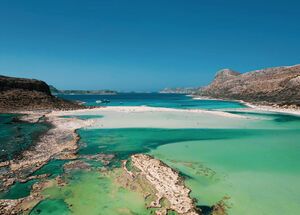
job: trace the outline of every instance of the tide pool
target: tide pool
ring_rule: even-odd
[[[31,146],[38,139],[40,135],[47,131],[49,129],[49,125],[42,123],[32,123],[22,122],[14,120],[20,115],[14,114],[0,114],[0,161],[8,160],[13,158],[21,152]]]
[[[24,183],[17,182],[13,185],[11,186],[9,190],[5,192],[1,192],[0,195],[0,199],[17,199],[29,196],[31,191],[32,185],[38,181],[39,180],[29,180],[28,182]]]

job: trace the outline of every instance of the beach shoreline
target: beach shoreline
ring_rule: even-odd
[[[42,135],[38,142],[28,149],[22,152],[22,156],[13,160],[1,162],[0,166],[8,169],[7,174],[3,174],[1,178],[4,182],[2,190],[8,190],[11,186],[17,182],[23,183],[31,179],[31,175],[46,164],[52,159],[63,159],[72,160],[77,157],[76,153],[78,148],[78,143],[79,137],[75,130],[82,128],[86,128],[95,124],[99,123],[98,119],[90,119],[82,120],[75,117],[65,118],[63,116],[77,115],[84,114],[99,115],[99,112],[102,113],[112,112],[114,114],[119,113],[123,115],[127,115],[131,113],[175,113],[179,115],[183,113],[205,115],[210,114],[214,116],[228,118],[242,118],[244,117],[233,114],[227,113],[220,111],[194,110],[186,110],[167,108],[161,108],[142,106],[134,107],[136,106],[126,107],[121,106],[117,107],[102,107],[90,109],[85,109],[62,111],[29,111],[17,112],[24,115],[20,116],[20,120],[32,123],[36,123],[43,118],[52,126],[46,133]],[[37,190],[33,189],[31,195],[27,197],[19,199],[11,200],[4,199],[0,200],[0,211],[4,214],[10,214],[17,211],[21,211],[25,208],[29,210],[40,201],[44,198],[39,193],[42,188],[41,187]],[[28,208],[28,201],[34,201],[35,203]],[[47,175],[42,177],[47,179]],[[35,176],[38,178],[41,176]]]
[[[199,120],[203,117],[210,119],[214,118],[226,120],[241,120],[248,119],[248,117],[243,116],[218,110],[186,109],[179,109],[158,107],[138,106],[111,106],[107,107],[100,107],[89,109],[83,109],[62,111],[60,110],[43,112],[37,111],[18,112],[24,115],[20,119],[28,122],[35,123],[39,121],[42,117],[46,119],[47,123],[51,124],[52,128],[47,131],[33,147],[28,150],[23,151],[21,160],[19,159],[9,161],[1,162],[0,165],[2,167],[8,168],[10,172],[2,177],[4,183],[4,189],[7,189],[16,182],[29,181],[31,174],[49,162],[52,158],[72,160],[76,158],[79,137],[75,130],[82,128],[86,128],[96,126],[95,128],[110,128],[110,125],[102,126],[103,118],[94,118],[82,120],[76,117],[81,115],[93,115],[97,116],[102,115],[117,116],[112,123],[116,127],[122,127],[119,116],[125,116],[129,118],[123,118],[125,126],[131,122],[125,121],[131,117],[145,115],[149,118],[150,124],[154,125],[158,123],[157,127],[164,128],[173,128],[174,124],[180,128],[190,127],[187,125],[182,125],[182,117],[190,117],[194,119],[199,116]],[[248,108],[238,109],[240,111],[263,111],[289,114],[300,115],[300,111],[293,111],[285,109],[280,109],[268,106],[259,106],[244,102]],[[0,211],[7,215],[16,208],[22,208],[22,204],[28,203],[27,199],[32,200],[32,197],[22,200],[18,199],[9,201],[4,199],[0,200]],[[172,114],[177,117],[182,116],[176,120],[172,119],[164,124],[159,124],[159,122],[168,121],[160,118],[156,121],[150,121],[152,114]],[[144,122],[142,117],[139,124],[132,124],[138,127],[144,123],[146,128],[150,126]],[[34,202],[43,198],[36,193],[37,198],[33,198]],[[23,174],[24,169],[31,169],[29,174]],[[72,116],[73,114],[75,117],[65,118],[62,116]],[[205,125],[205,121],[201,120],[199,122]],[[191,127],[197,128],[197,125],[193,124]],[[108,116],[107,122],[112,121]],[[68,136],[72,139],[66,140]],[[12,172],[16,175],[12,177]]]
[[[243,108],[240,110],[246,111],[244,110],[261,111],[272,112],[290,114],[295,115],[299,115],[300,117],[300,108],[296,108],[296,107],[292,105],[290,106],[279,106],[275,104],[266,105],[264,104],[257,104],[240,100],[235,100],[225,99],[215,98],[204,96],[202,96],[188,95],[193,98],[191,99],[198,100],[210,100],[229,101],[238,102],[246,106],[248,108]]]
[[[194,113],[207,114],[216,115],[224,117],[241,118],[245,118],[242,116],[240,116],[222,111],[215,110],[195,109],[182,109],[170,108],[160,107],[140,106],[108,106],[104,107],[97,107],[90,109],[82,109],[63,111],[52,111],[52,112],[48,114],[54,116],[67,115],[78,114],[83,113],[88,114],[86,113],[95,114],[100,111],[101,112],[106,112],[111,111],[115,112],[128,113],[133,113],[154,112],[167,112],[188,113]]]

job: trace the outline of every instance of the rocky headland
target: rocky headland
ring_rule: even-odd
[[[228,69],[223,69],[216,74],[215,78],[211,84],[203,88],[195,94],[201,96],[206,96],[211,98],[235,100],[241,100],[243,101],[261,105],[270,105],[283,107],[300,108],[300,65],[294,65],[296,66],[276,67],[253,71],[241,74],[241,73]]]
[[[85,107],[76,103],[64,100],[56,97],[52,95],[49,86],[44,82],[39,80],[31,79],[19,78],[3,76],[0,76],[0,112],[14,112],[30,110],[60,110],[79,109]]]

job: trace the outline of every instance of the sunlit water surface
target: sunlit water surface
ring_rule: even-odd
[[[99,153],[112,153],[117,156],[109,167],[112,170],[120,166],[120,160],[128,158],[133,153],[148,153],[161,160],[179,171],[186,181],[186,185],[192,190],[191,196],[195,198],[198,206],[211,206],[222,200],[228,207],[228,213],[233,215],[248,214],[297,214],[300,208],[300,118],[296,116],[277,114],[230,112],[255,118],[255,121],[243,121],[240,128],[219,128],[189,129],[126,128],[118,129],[79,129],[80,143],[79,155],[89,155]],[[116,183],[114,174],[103,174],[99,169],[104,165],[100,162],[94,162],[82,159],[92,166],[92,171],[72,171],[65,174],[62,167],[67,161],[53,160],[34,174],[50,173],[52,178],[61,175],[68,184],[62,187],[55,186],[46,189],[42,192],[48,197],[39,203],[31,212],[31,214],[148,214],[152,213],[145,208],[144,197],[140,194],[123,188]],[[29,195],[30,187],[35,181],[30,181],[25,184],[15,184],[4,197],[14,199]],[[89,115],[83,118],[90,119]]]

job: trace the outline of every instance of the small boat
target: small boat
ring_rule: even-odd
[[[109,101],[111,100],[103,99],[101,100],[96,100],[96,102],[97,104],[102,103],[106,104],[111,102]]]

